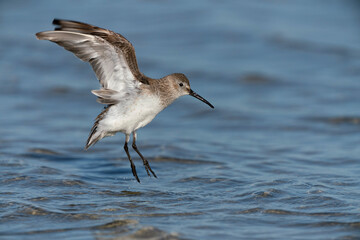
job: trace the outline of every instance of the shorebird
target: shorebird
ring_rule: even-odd
[[[156,179],[157,177],[148,162],[140,152],[136,146],[137,130],[151,122],[156,115],[178,98],[185,95],[190,95],[200,100],[214,108],[210,103],[191,89],[188,78],[183,73],[174,73],[159,79],[153,79],[146,76],[142,73],[139,70],[133,45],[123,36],[110,30],[105,29],[81,22],[65,20],[54,19],[52,24],[57,25],[54,31],[46,31],[37,33],[36,37],[41,40],[49,40],[63,47],[74,54],[83,61],[90,63],[101,85],[100,89],[90,91],[97,96],[98,103],[105,104],[105,108],[97,117],[87,140],[85,148],[86,150],[104,137],[112,136],[119,132],[125,133],[125,141],[124,148],[130,163],[133,175],[139,183],[140,182],[136,169],[128,150],[128,143],[132,133],[133,137],[132,146],[142,160],[147,173],[150,177],[150,172]]]

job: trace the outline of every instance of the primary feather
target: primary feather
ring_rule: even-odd
[[[104,89],[109,89],[117,91],[122,91],[126,89],[135,89],[139,86],[140,82],[136,80],[130,69],[122,52],[118,52],[112,45],[100,37],[92,35],[65,31],[45,31],[37,34],[38,39],[52,41],[63,47],[67,50],[73,53],[82,60],[90,63],[100,83]]]

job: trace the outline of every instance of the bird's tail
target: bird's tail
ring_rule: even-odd
[[[103,134],[99,131],[97,130],[97,126],[95,126],[95,123],[90,133],[85,146],[85,150],[87,150],[89,148],[101,139],[103,138]]]
[[[106,136],[106,133],[99,128],[101,128],[99,125],[101,121],[102,120],[103,120],[106,114],[110,108],[112,106],[109,106],[103,110],[97,117],[95,120],[95,121],[90,133],[85,146],[85,150],[86,150],[100,140]]]

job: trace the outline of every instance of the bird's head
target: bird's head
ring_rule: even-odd
[[[183,96],[186,95],[190,95],[202,101],[208,105],[212,108],[214,108],[215,107],[211,104],[205,99],[199,95],[190,88],[190,84],[188,79],[184,74],[180,73],[174,73],[168,76],[169,77],[175,91],[178,96],[177,97]]]

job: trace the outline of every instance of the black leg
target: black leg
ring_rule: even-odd
[[[133,142],[132,146],[135,151],[136,151],[143,161],[143,163],[147,172],[148,176],[151,176],[149,172],[150,171],[155,178],[157,178],[156,174],[154,172],[151,168],[148,161],[145,159],[138,149],[136,145],[136,132],[133,132]]]
[[[129,139],[129,137],[127,134],[126,139],[124,146],[124,149],[127,155],[131,165],[132,172],[137,181],[140,183],[140,181],[137,174],[135,165],[134,164],[129,153],[127,144]]]

